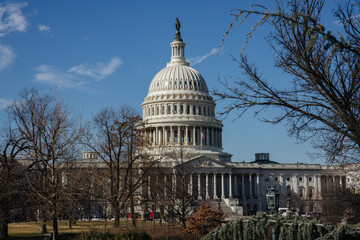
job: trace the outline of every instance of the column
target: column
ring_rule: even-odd
[[[221,173],[221,199],[224,199],[225,197],[225,190],[224,192],[225,188],[224,175],[224,173]]]
[[[318,187],[318,175],[314,175],[314,182],[315,194],[314,198],[315,196],[315,199],[318,199],[319,198]]]
[[[253,195],[252,188],[253,190],[252,185],[252,176],[251,178],[252,174],[248,174],[249,178],[249,185],[250,199],[253,199]]]
[[[192,139],[193,145],[196,145],[196,138],[195,140],[196,134],[196,128],[197,127],[193,126],[193,135]]]
[[[336,191],[336,177],[334,176],[332,176],[332,184],[333,184],[332,188],[335,193]]]
[[[185,140],[184,138],[185,142],[184,140],[186,146],[187,144],[188,146],[188,126],[186,126],[185,129]]]
[[[159,131],[157,126],[155,129],[155,145],[159,145],[159,140],[158,139],[159,135]]]
[[[257,210],[262,211],[262,200],[261,189],[260,178],[260,174],[258,173],[256,174],[257,178],[257,191],[258,205],[259,203],[258,208],[259,209]]]
[[[202,135],[203,137],[202,128],[201,126],[200,129],[199,135],[200,141],[200,146],[204,145],[203,144],[203,140]]]
[[[245,190],[245,186],[244,181],[245,177],[244,179],[244,173],[242,173],[242,200],[245,200],[246,199]]]
[[[280,176],[282,184],[281,189],[282,187],[282,191],[285,195],[286,197],[286,178],[282,173]]]
[[[209,192],[209,173],[206,173],[206,187],[205,191],[206,195],[206,199],[210,199]]]
[[[198,173],[198,199],[202,199],[201,194],[201,175],[202,174]]]
[[[229,173],[229,198],[233,198],[232,193],[232,173]]]
[[[167,132],[165,127],[162,128],[163,134],[163,145],[166,145],[167,141],[167,140],[166,136]]]
[[[189,180],[189,187],[190,191],[189,195],[192,196],[193,194],[193,184],[192,173],[190,173]]]
[[[238,180],[237,174],[232,175],[235,177],[233,177],[234,179],[233,194],[234,197],[238,196],[238,183],[237,178]]]
[[[170,142],[172,146],[174,143],[174,134],[172,126],[170,126]]]
[[[215,181],[217,181],[216,177],[216,173],[214,173],[213,176],[214,177],[213,182],[214,191],[213,192],[214,194],[213,199],[217,199],[218,198],[217,195],[217,190],[216,192],[217,188],[217,182]]]
[[[308,197],[308,178],[307,174],[304,174],[303,179],[304,177],[304,189],[305,193],[304,194],[304,198],[307,199]]]
[[[295,193],[298,194],[299,193],[298,188],[299,184],[298,183],[298,176],[296,173],[293,177],[293,188]]]

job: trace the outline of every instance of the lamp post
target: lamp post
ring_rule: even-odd
[[[278,211],[279,205],[279,194],[278,190],[274,188],[269,188],[266,194],[267,205],[270,212]],[[272,221],[270,220],[272,227],[272,240],[276,240],[276,221]]]

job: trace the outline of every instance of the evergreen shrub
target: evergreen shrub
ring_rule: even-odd
[[[262,240],[271,239],[272,228],[275,227],[276,231],[276,239],[279,240],[360,240],[360,229],[351,227],[347,225],[345,225],[337,229],[328,224],[324,225],[301,217],[284,216],[278,215],[270,215],[262,213],[245,220],[243,219],[238,219],[227,223],[222,226],[217,228],[201,239],[204,240]]]
[[[80,240],[151,240],[151,238],[146,232],[142,231],[132,230],[127,230],[129,231],[117,233],[109,232],[89,231],[91,232],[81,234],[80,236],[75,239]]]

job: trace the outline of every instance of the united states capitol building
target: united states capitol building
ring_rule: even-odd
[[[171,181],[176,185],[176,175],[184,173],[176,171],[179,165],[184,169],[189,169],[189,193],[196,199],[203,200],[224,201],[234,212],[243,211],[239,214],[267,210],[265,195],[268,187],[276,187],[280,193],[280,207],[286,207],[286,198],[290,197],[298,200],[300,211],[306,212],[321,212],[320,202],[323,195],[330,191],[345,187],[346,179],[345,173],[335,166],[329,166],[317,164],[281,164],[271,160],[269,153],[257,153],[253,162],[238,162],[232,161],[232,155],[223,151],[222,138],[222,122],[216,118],[216,104],[210,94],[205,80],[200,73],[190,66],[185,57],[185,42],[182,40],[178,26],[174,40],[170,43],[171,57],[165,68],[159,71],[151,81],[147,96],[142,104],[145,136],[151,141],[153,151],[151,153],[154,157],[161,156],[161,163],[169,170],[159,173],[153,172],[149,177],[149,182],[153,180],[164,183]],[[183,156],[181,161],[176,157],[165,153],[174,151]],[[151,191],[151,187],[147,191]]]
[[[267,211],[267,207],[265,195],[269,187],[275,187],[280,192],[280,207],[286,207],[288,199],[292,199],[292,204],[301,212],[321,213],[321,200],[326,194],[345,187],[347,175],[343,170],[336,166],[332,166],[316,164],[285,164],[272,161],[269,153],[255,153],[255,158],[250,162],[242,162],[232,161],[232,154],[223,151],[222,138],[222,122],[216,118],[216,104],[209,92],[206,82],[200,73],[190,66],[185,57],[185,42],[182,40],[178,26],[174,40],[170,43],[171,57],[165,68],[159,71],[151,81],[147,95],[142,103],[143,115],[143,122],[142,131],[151,144],[149,155],[151,159],[160,159],[159,167],[149,172],[146,182],[151,182],[158,186],[170,186],[176,189],[178,184],[177,180],[180,174],[188,174],[188,192],[195,200],[221,203],[236,214],[253,214],[259,211]],[[145,196],[157,191],[149,184],[144,184],[141,191]],[[155,212],[162,207],[149,204],[147,210]],[[140,212],[144,207],[138,207]]]

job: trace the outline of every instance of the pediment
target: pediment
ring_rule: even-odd
[[[193,158],[186,162],[182,164],[177,165],[176,167],[180,167],[182,165],[186,166],[188,168],[229,168],[229,166],[227,164],[216,159],[215,159],[201,155]]]

